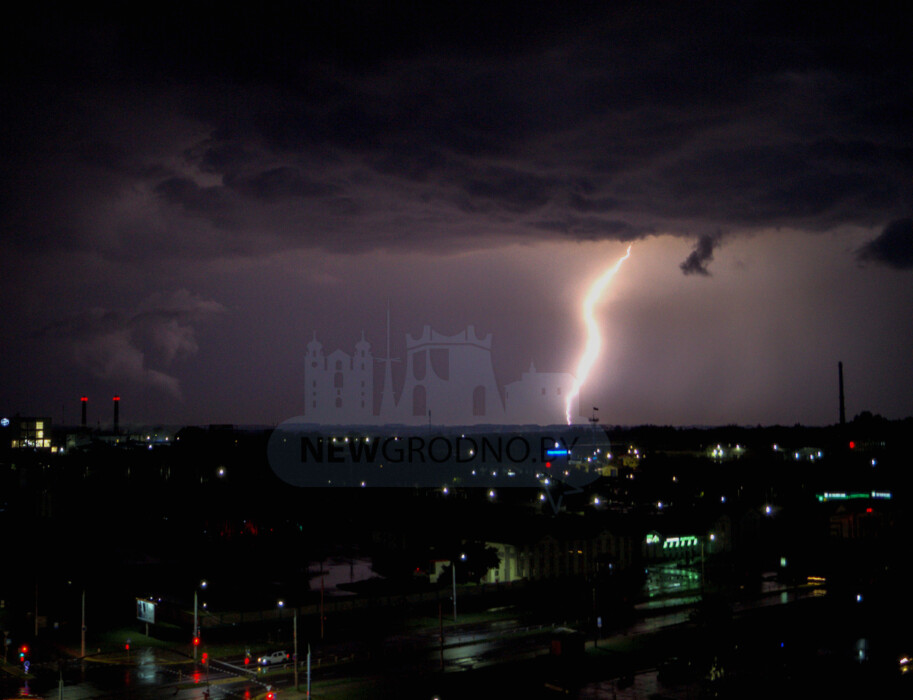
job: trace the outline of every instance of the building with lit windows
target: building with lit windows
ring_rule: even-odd
[[[48,449],[52,448],[51,433],[51,421],[49,417],[15,417],[10,419],[10,447],[14,449],[24,449],[35,448]]]

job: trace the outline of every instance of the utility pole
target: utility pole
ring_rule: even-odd
[[[85,650],[86,632],[85,596],[85,591],[84,587],[82,592],[81,615],[81,656],[84,660],[86,654]]]
[[[306,697],[308,700],[310,699],[311,677],[311,651],[310,644],[308,644],[307,663],[307,684]]]
[[[298,645],[297,624],[298,610],[296,606],[293,622],[293,649],[294,671],[294,678],[295,690],[298,691],[299,689],[298,654]]]
[[[456,624],[457,618],[457,607],[456,586],[455,561],[451,561],[452,575],[452,586],[453,608],[453,613],[454,621]]]
[[[199,637],[198,630],[198,593],[196,589],[194,591],[194,610],[193,633],[194,640]],[[197,644],[193,643],[193,657],[194,663],[197,659]]]
[[[706,536],[701,538],[701,591],[703,595],[704,589],[704,576],[705,572],[704,561],[704,541]]]
[[[324,578],[325,574],[321,573],[321,585],[320,608],[320,638],[322,642],[324,638],[324,622],[325,618],[324,609]]]

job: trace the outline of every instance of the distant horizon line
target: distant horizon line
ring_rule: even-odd
[[[358,423],[331,425],[307,421],[297,421],[294,425],[310,427],[320,431],[345,430],[374,431],[390,429],[401,429],[405,431],[426,431],[431,428],[472,432],[511,429],[575,429],[584,430],[591,428],[593,424],[582,423],[569,426],[561,423],[547,424],[479,424],[453,425],[432,423],[420,425],[396,423],[382,424],[362,424]],[[823,424],[806,424],[800,423],[740,424],[736,423],[712,424],[628,423],[595,423],[599,427],[605,429],[627,430],[638,428],[655,428],[679,430],[710,430],[726,428],[753,430],[775,428],[838,428],[842,425],[838,422]],[[176,430],[184,428],[197,428],[209,430],[215,428],[252,431],[257,430],[272,430],[295,419],[289,419],[279,423],[222,423],[162,422],[122,423],[118,432],[122,433],[146,428]],[[8,418],[22,420],[40,418],[50,420],[52,429],[69,429],[94,433],[113,433],[113,426],[87,426],[71,423],[55,423],[51,417],[46,415],[26,415],[14,414]],[[913,416],[892,419],[876,414],[869,414],[870,418],[892,423],[900,423],[913,420]],[[846,426],[853,423],[861,416],[857,416],[847,421]]]

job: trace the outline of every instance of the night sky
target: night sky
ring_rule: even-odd
[[[913,83],[910,71],[910,27],[896,3],[762,3],[648,2],[376,3],[334,2],[199,3],[36,4],[4,18],[0,100],[0,349],[0,411],[78,422],[80,395],[89,395],[91,424],[110,422],[110,396],[120,393],[122,423],[271,424],[302,413],[305,345],[315,332],[325,348],[352,351],[363,330],[377,354],[384,354],[386,307],[390,304],[394,355],[403,358],[405,333],[419,334],[425,324],[450,335],[470,325],[491,334],[498,383],[512,383],[534,361],[540,371],[573,371],[585,337],[578,307],[589,284],[633,243],[632,253],[599,307],[606,346],[580,402],[609,424],[829,424],[837,421],[837,361],[844,362],[848,417],[867,410],[895,419],[913,415]]]

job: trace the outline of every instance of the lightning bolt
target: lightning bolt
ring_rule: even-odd
[[[632,245],[629,245],[625,254],[601,275],[592,285],[583,302],[582,314],[587,333],[587,341],[582,355],[578,363],[573,389],[568,395],[566,401],[566,417],[568,425],[572,424],[571,410],[574,398],[578,396],[581,388],[585,382],[592,367],[600,352],[602,341],[599,327],[594,315],[595,306],[602,296],[606,288],[623,263],[630,256]]]

